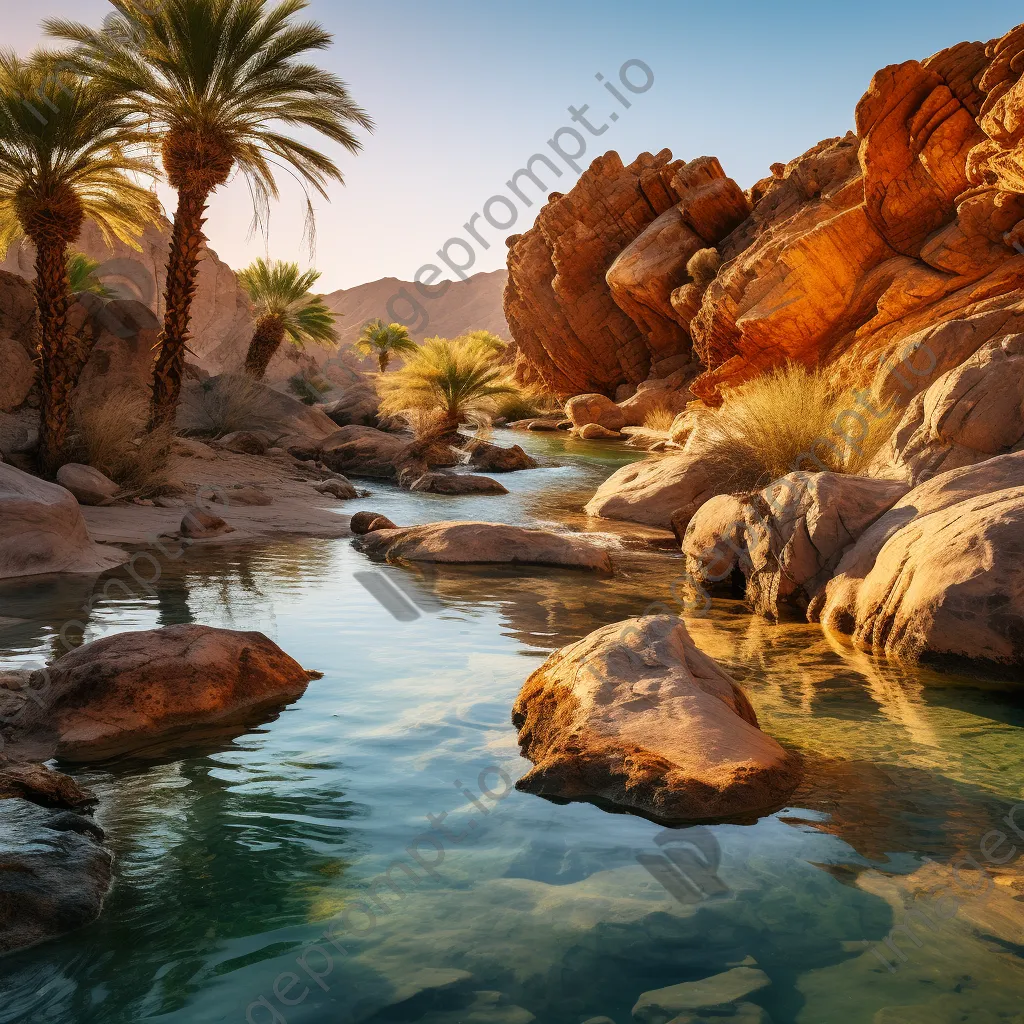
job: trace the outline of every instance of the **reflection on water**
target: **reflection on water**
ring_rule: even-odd
[[[741,678],[766,730],[804,754],[808,772],[790,807],[751,826],[713,825],[724,892],[692,905],[674,899],[636,859],[658,851],[659,826],[638,818],[514,793],[483,812],[472,802],[481,770],[496,765],[514,777],[523,772],[508,711],[524,678],[552,649],[670,597],[680,559],[643,548],[645,531],[599,523],[619,570],[608,580],[557,570],[452,569],[429,574],[370,564],[344,541],[280,542],[253,550],[207,550],[165,563],[156,593],[108,586],[87,613],[93,580],[32,581],[0,588],[0,648],[6,665],[38,661],[60,647],[62,626],[71,643],[126,629],[189,621],[264,631],[307,666],[326,673],[296,705],[215,753],[199,750],[149,763],[127,760],[79,773],[103,798],[101,818],[118,857],[118,879],[100,921],[61,940],[0,960],[0,1022],[35,1024],[262,1022],[464,1022],[576,1024],[598,1015],[626,1024],[639,994],[755,962],[773,983],[750,997],[777,1024],[901,1024],[921,1021],[1018,1022],[1024,981],[1017,861],[1000,868],[990,894],[972,899],[934,934],[926,928],[893,972],[871,953],[910,908],[933,905],[955,883],[949,867],[979,843],[1021,797],[1024,711],[1004,686],[890,667],[803,624],[773,625],[752,619],[728,601],[689,625],[698,643]],[[577,462],[564,459],[565,437],[515,437],[553,464],[504,478],[512,493],[507,498],[417,496],[379,485],[365,504],[404,524],[452,517],[586,525],[578,507],[624,456],[622,448],[580,444]],[[356,927],[373,879],[414,848],[431,814],[462,842],[449,841],[434,876],[398,872],[371,929]],[[435,598],[411,621],[397,622],[354,578],[368,570],[423,588]],[[345,912],[352,927],[320,983],[309,974],[287,989],[305,949]]]

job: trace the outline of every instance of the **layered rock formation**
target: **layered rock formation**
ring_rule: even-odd
[[[835,363],[845,376],[871,378],[880,364],[915,363],[911,389],[918,392],[989,340],[1024,330],[1024,233],[1024,26],[991,43],[961,43],[922,61],[912,60],[879,71],[856,110],[857,133],[824,141],[742,193],[712,158],[674,164],[667,151],[624,167],[614,152],[596,161],[567,196],[553,196],[532,230],[511,240],[506,311],[525,368],[562,395],[596,392],[612,395],[618,385],[665,373],[658,365],[694,351],[705,371],[691,388],[704,402],[717,404],[721,391],[791,359],[808,364]],[[890,394],[898,385],[895,378],[881,383]]]

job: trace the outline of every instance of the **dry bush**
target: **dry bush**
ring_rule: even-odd
[[[260,420],[260,414],[264,400],[265,386],[246,374],[224,374],[202,382],[198,416],[202,434],[219,437],[241,430],[252,429]]]
[[[676,417],[676,413],[666,406],[662,405],[652,408],[645,416],[643,425],[647,429],[663,433],[668,433]]]
[[[715,248],[706,248],[697,251],[687,262],[687,272],[695,284],[702,288],[707,288],[716,276],[721,266],[721,256]]]
[[[76,405],[72,451],[75,459],[100,471],[118,484],[123,490],[137,494],[156,494],[167,486],[166,474],[172,434],[170,428],[148,429],[149,395],[133,388],[107,394],[100,404]]]
[[[841,386],[824,372],[789,364],[726,392],[720,409],[701,415],[686,445],[686,451],[710,463],[726,487],[735,490],[759,487],[796,470],[860,474],[885,442],[894,426],[894,417],[874,418],[855,401],[854,388]]]

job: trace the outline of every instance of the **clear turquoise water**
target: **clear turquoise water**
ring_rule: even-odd
[[[280,542],[249,550],[206,550],[166,564],[158,594],[103,601],[87,623],[85,638],[186,620],[263,631],[324,678],[277,718],[214,748],[170,752],[157,761],[128,760],[73,772],[102,796],[100,818],[117,857],[117,880],[100,921],[62,939],[0,960],[1,1024],[211,1024],[217,1022],[452,1024],[463,1022],[577,1024],[599,1015],[626,1024],[640,994],[755,962],[772,982],[749,999],[777,1024],[1021,1023],[1024,906],[1013,886],[1016,858],[1000,869],[991,895],[971,896],[950,874],[959,852],[973,849],[1023,795],[1024,709],[1009,689],[972,680],[903,672],[828,643],[816,627],[764,625],[727,602],[690,627],[699,643],[741,677],[766,730],[806,753],[813,768],[790,808],[756,822],[674,833],[678,844],[703,836],[720,858],[715,895],[680,903],[636,858],[664,856],[663,829],[640,818],[513,793],[492,801],[481,792],[524,773],[508,711],[525,677],[555,648],[668,597],[679,561],[670,553],[644,549],[636,531],[599,523],[618,567],[610,581],[560,571],[450,570],[430,577],[369,563],[345,541]],[[512,495],[455,500],[376,487],[360,504],[405,523],[460,517],[587,526],[578,510],[600,480],[631,456],[622,449],[535,435],[513,439],[561,464],[504,477]],[[0,651],[6,664],[26,664],[49,655],[61,624],[76,615],[92,583],[38,581],[0,588]],[[919,909],[955,892],[961,908],[888,971],[870,951],[900,922],[916,891]],[[418,618],[398,622],[354,578],[368,571],[420,589]],[[370,889],[390,866],[400,892]],[[422,838],[441,814],[449,836]],[[321,937],[328,928],[346,954]]]

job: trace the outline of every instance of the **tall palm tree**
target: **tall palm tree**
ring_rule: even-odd
[[[112,293],[95,274],[100,267],[100,262],[80,252],[68,252],[67,265],[69,284],[69,291],[73,294],[86,292],[103,297],[110,297]]]
[[[462,338],[453,341],[437,337],[427,340],[409,359],[403,367],[392,374],[378,378],[377,385],[382,398],[381,412],[388,416],[413,411],[437,415],[440,421],[436,434],[441,437],[455,433],[461,422],[493,412],[495,397],[520,394],[518,390],[506,377],[506,368],[497,363],[493,349],[480,339]]]
[[[321,296],[311,294],[310,290],[321,275],[314,268],[302,273],[297,264],[280,261],[272,263],[259,259],[238,274],[239,280],[253,304],[256,319],[253,338],[248,349],[245,364],[246,373],[258,380],[263,378],[270,362],[286,337],[301,350],[308,342],[331,348],[336,347],[338,336],[334,324],[337,314],[324,303]]]
[[[359,337],[355,343],[355,348],[365,356],[373,356],[377,358],[380,372],[385,373],[393,355],[410,355],[418,351],[419,347],[410,337],[406,327],[397,323],[385,324],[382,319],[378,318],[365,324]]]
[[[93,85],[63,69],[52,55],[39,53],[25,61],[8,51],[0,51],[0,257],[17,237],[25,236],[35,247],[35,289],[39,319],[38,368],[41,397],[40,460],[44,472],[53,473],[60,465],[66,448],[73,390],[89,352],[82,341],[68,337],[67,315],[71,300],[68,269],[68,246],[78,238],[85,219],[93,219],[108,242],[116,238],[136,247],[135,235],[160,213],[156,197],[129,175],[156,173],[150,162],[132,153],[141,140],[126,110],[101,102]]]
[[[355,154],[362,148],[353,128],[373,129],[372,120],[353,100],[344,81],[301,58],[308,53],[329,47],[333,37],[316,23],[295,19],[308,6],[306,0],[284,0],[274,5],[257,0],[109,0],[116,11],[99,29],[54,18],[45,23],[50,34],[76,44],[66,59],[104,88],[112,102],[125,106],[157,137],[167,181],[179,193],[169,252],[164,302],[165,316],[154,368],[152,418],[154,426],[173,419],[180,391],[207,206],[211,194],[226,183],[235,168],[246,177],[254,202],[257,223],[264,219],[271,199],[279,198],[274,171],[283,167],[326,199],[328,183],[344,179],[334,160],[288,134],[290,128],[312,128]],[[307,193],[307,227],[312,230],[312,206]]]

